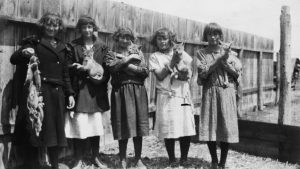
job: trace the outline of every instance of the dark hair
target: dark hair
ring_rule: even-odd
[[[42,32],[43,34],[45,27],[45,25],[50,23],[53,24],[58,24],[59,26],[59,31],[63,30],[64,28],[63,22],[61,17],[60,15],[56,13],[52,13],[48,12],[49,13],[44,14],[38,22],[37,24],[39,28],[41,34]]]
[[[93,27],[94,31],[98,31],[99,29],[97,25],[96,24],[95,20],[91,17],[86,15],[82,15],[82,17],[81,15],[76,25],[76,29],[81,30],[81,27],[84,25],[91,24]]]
[[[221,26],[216,23],[210,23],[206,25],[204,29],[203,36],[203,41],[206,42],[208,41],[207,36],[213,34],[218,34],[220,36],[220,40],[224,41],[223,40],[223,32]]]
[[[173,33],[170,29],[163,27],[165,28],[161,28],[156,31],[152,37],[150,43],[157,48],[158,48],[156,39],[158,38],[156,37],[167,35],[169,40],[170,46],[170,48],[173,47],[173,42],[177,42],[176,35],[177,34]]]
[[[122,27],[120,28],[116,31],[113,33],[112,37],[115,42],[118,42],[120,36],[128,35],[133,43],[137,40],[135,39],[137,39],[135,34],[130,28],[126,27]]]

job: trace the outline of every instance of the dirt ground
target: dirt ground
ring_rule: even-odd
[[[259,157],[231,150],[230,149],[227,161],[227,165],[228,169],[300,169],[300,165],[295,164],[283,163],[276,160],[275,159]],[[164,145],[164,143],[151,134],[150,136],[144,138],[143,147],[142,159],[148,168],[171,168],[168,165],[168,157]],[[210,163],[210,156],[206,144],[196,143],[192,143],[190,148],[188,161],[188,165],[184,167],[177,165],[172,168],[187,168],[209,169]],[[257,121],[261,121],[273,123],[277,123],[278,113],[278,109],[277,105],[272,107],[267,107],[262,111],[253,112],[249,112],[241,118],[245,119]],[[118,168],[118,145],[116,141],[112,143],[104,146],[100,148],[101,156],[102,160],[107,164],[109,168]],[[300,83],[297,84],[295,92],[293,91],[292,107],[293,119],[293,125],[300,126]],[[132,141],[130,139],[128,146],[128,161],[129,167],[132,167],[134,152]],[[86,169],[96,169],[89,161],[88,155],[85,160],[86,164],[83,168]],[[73,159],[69,157],[68,158],[62,159],[62,163],[71,166]],[[179,161],[180,153],[179,144],[177,141],[176,146],[176,156]]]
[[[300,169],[300,165],[285,163],[280,162],[276,160],[268,158],[264,158],[230,150],[228,155],[227,164],[228,169]],[[144,138],[143,147],[142,159],[143,161],[149,169],[172,168],[168,166],[168,157],[163,142],[157,139],[155,136],[152,135]],[[192,143],[190,148],[188,161],[188,165],[184,167],[177,165],[173,167],[174,168],[188,168],[209,169],[210,163],[210,156],[206,144],[196,143]],[[101,157],[103,161],[107,164],[109,168],[118,168],[118,145],[116,141],[115,142],[100,148]],[[129,167],[133,168],[132,165],[134,156],[134,152],[132,140],[130,140],[128,146],[127,155],[128,153],[128,163]],[[88,155],[85,160],[86,164],[82,169],[97,169],[89,161]],[[70,157],[62,160],[62,164],[63,163],[70,166],[73,161]],[[176,146],[176,156],[179,161],[180,153],[179,144],[177,141]],[[219,149],[217,153],[220,153]]]

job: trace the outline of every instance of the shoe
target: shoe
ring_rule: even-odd
[[[81,160],[79,160],[75,162],[72,166],[73,166],[72,169],[81,169],[85,167],[86,166],[84,162]]]
[[[125,159],[124,159],[120,161],[119,167],[123,169],[126,169],[127,167],[127,163]]]
[[[180,166],[184,166],[182,167],[188,166],[188,160],[186,159],[180,159]]]
[[[212,162],[211,165],[211,169],[220,169],[218,167],[218,163],[216,163]]]
[[[225,167],[225,163],[224,165],[220,164],[218,164],[218,169],[227,169],[229,168]]]
[[[93,164],[97,167],[101,169],[108,169],[108,166],[105,164],[101,162],[100,158],[96,156],[96,157],[93,158]]]
[[[172,167],[172,168],[177,166],[177,162],[176,159],[169,159],[169,166]]]
[[[143,163],[141,159],[140,159],[136,161],[134,167],[140,169],[147,169],[147,168],[144,163]]]

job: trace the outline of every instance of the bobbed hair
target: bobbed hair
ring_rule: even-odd
[[[37,24],[37,25],[41,34],[42,32],[43,34],[46,24],[58,24],[59,26],[59,31],[63,30],[64,28],[63,20],[62,19],[60,15],[56,13],[55,13],[47,12],[49,13],[44,14],[40,19]]]
[[[222,29],[220,25],[216,23],[210,23],[206,25],[204,29],[203,36],[203,41],[205,42],[209,41],[208,40],[207,36],[213,34],[218,34],[220,36],[220,40],[224,41],[223,40],[223,33]]]
[[[125,36],[125,35],[129,36],[133,44],[134,42],[135,44],[136,39],[137,39],[136,35],[130,28],[126,27],[121,27],[117,29],[118,30],[114,32],[112,36],[112,37],[115,42],[118,42],[120,36]]]
[[[157,43],[157,37],[162,36],[167,36],[168,40],[169,38],[169,44],[170,42],[169,47],[172,48],[173,46],[173,42],[177,42],[176,36],[177,35],[170,30],[170,29],[164,27],[162,28],[161,28],[155,31],[154,35],[152,37],[150,42],[154,47],[158,48]]]
[[[99,29],[97,25],[96,24],[95,20],[91,17],[86,15],[82,15],[82,17],[81,15],[76,25],[76,30],[77,28],[80,32],[82,26],[84,25],[88,25],[89,24],[93,26],[93,30],[96,31],[100,30]]]

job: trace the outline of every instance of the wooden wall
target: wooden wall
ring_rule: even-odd
[[[86,14],[94,17],[100,29],[99,37],[110,46],[114,44],[111,38],[111,33],[121,26],[126,26],[132,28],[137,34],[140,42],[143,46],[142,50],[147,58],[154,48],[149,44],[149,40],[154,31],[162,27],[167,27],[176,32],[179,40],[186,43],[185,47],[187,52],[193,57],[196,50],[205,46],[201,41],[203,31],[205,24],[203,23],[160,13],[131,6],[126,4],[113,1],[103,0],[4,0],[0,0],[0,16],[1,20],[0,25],[0,61],[1,66],[0,88],[1,119],[2,122],[10,124],[14,122],[14,112],[11,108],[11,96],[12,90],[10,85],[13,76],[14,68],[9,62],[9,58],[13,52],[17,49],[20,41],[24,36],[34,33],[36,29],[34,25],[41,16],[48,11],[60,13],[61,14],[68,29],[60,37],[66,41],[74,39],[78,35],[74,29],[74,27],[80,15]],[[262,96],[263,104],[273,102],[274,98],[273,85],[273,40],[244,32],[223,28],[225,41],[233,41],[233,49],[239,53],[244,66],[242,83],[244,96],[242,100],[243,104],[242,109],[245,110],[252,108],[258,105],[258,94]],[[154,90],[155,80],[152,74],[146,83],[149,92],[150,110],[155,112],[155,94]],[[196,113],[199,113],[199,107],[201,104],[201,88],[195,82],[195,78],[191,84],[194,103],[197,109]],[[259,94],[258,89],[259,76],[262,76],[263,93]],[[259,57],[262,52],[262,65],[259,64]],[[262,74],[258,74],[259,67],[262,67]]]
[[[139,38],[139,43],[142,44],[142,50],[147,58],[154,51],[153,47],[149,44],[149,40],[154,31],[162,27],[167,27],[176,33],[179,40],[185,42],[185,50],[193,57],[197,50],[206,46],[201,40],[203,31],[205,24],[203,23],[182,18],[139,8],[110,0],[0,0],[0,100],[0,111],[1,115],[0,134],[5,135],[11,133],[15,118],[17,108],[13,101],[13,97],[12,81],[14,74],[14,68],[9,61],[11,54],[17,49],[22,38],[35,32],[36,28],[35,24],[43,14],[50,11],[60,13],[67,27],[66,31],[59,36],[67,42],[79,36],[74,27],[80,15],[86,14],[92,16],[95,20],[100,29],[98,36],[111,47],[114,44],[110,34],[119,27],[124,26],[132,28],[137,34]],[[223,27],[225,42],[233,41],[233,49],[238,52],[243,65],[243,75],[242,82],[243,90],[242,109],[247,110],[262,104],[273,102],[275,98],[273,90],[273,40],[247,33],[226,28]],[[201,87],[196,84],[196,78],[193,78],[191,83],[192,93],[196,114],[200,113],[201,99]],[[150,75],[145,84],[148,90],[150,105],[150,111],[155,111],[155,89],[154,91],[155,80],[154,76]],[[107,111],[104,118],[107,141],[111,140],[110,115]],[[0,142],[0,155],[7,155],[1,151],[10,152],[2,147],[9,147],[9,142]],[[264,88],[260,91],[259,86]]]

